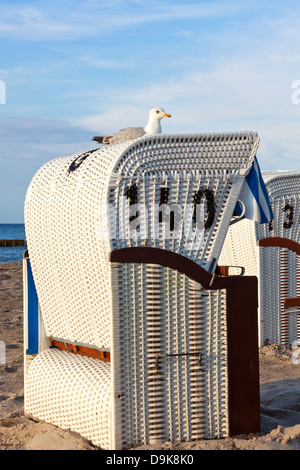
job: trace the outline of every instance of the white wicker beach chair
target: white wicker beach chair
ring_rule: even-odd
[[[24,277],[27,283],[32,271],[39,306],[33,301],[34,312],[31,316],[25,302],[25,355],[29,357],[25,373],[25,413],[79,433],[104,449],[123,449],[164,440],[173,442],[259,432],[259,395],[257,337],[257,279],[253,277],[221,277],[216,270],[219,256],[245,176],[251,167],[258,144],[258,134],[244,132],[223,134],[163,135],[148,137],[50,161],[36,173],[27,192],[25,207],[25,224],[29,255],[24,262]],[[39,310],[44,328],[43,341],[32,343],[31,335],[36,335]]]
[[[274,220],[268,224],[259,224],[245,219],[230,227],[221,254],[219,263],[234,266],[243,266],[247,275],[259,277],[259,342],[260,346],[267,344],[278,344],[289,345],[300,339],[300,182],[300,170],[295,171],[267,171],[262,173],[269,195],[274,215]],[[236,272],[233,268],[232,273]]]

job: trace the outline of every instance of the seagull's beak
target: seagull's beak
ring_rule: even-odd
[[[166,117],[171,118],[171,115],[167,113],[163,113],[163,116]]]

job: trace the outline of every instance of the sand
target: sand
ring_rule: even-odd
[[[6,346],[6,364],[0,364],[0,450],[101,450],[76,433],[62,430],[52,425],[30,419],[24,416],[23,359],[23,304],[22,281],[22,263],[0,263],[0,341],[4,341]],[[166,450],[183,450],[187,451],[208,450],[300,450],[300,365],[292,363],[292,355],[294,351],[286,347],[272,346],[260,347],[261,428],[261,434],[254,436],[171,444],[167,441],[159,445],[137,447],[133,450],[149,450],[153,451]]]

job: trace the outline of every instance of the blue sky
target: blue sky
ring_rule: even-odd
[[[261,138],[258,160],[262,169],[300,169],[300,104],[292,99],[296,92],[291,85],[300,79],[300,4],[296,1],[251,1],[235,0],[227,1],[131,0],[88,0],[40,1],[3,0],[0,4],[0,80],[6,85],[6,103],[0,106],[0,223],[22,223],[25,193],[34,174],[45,162],[58,156],[68,155],[95,147],[91,139],[94,134],[109,133],[127,125],[140,125],[146,123],[149,108],[159,105],[172,115],[172,119],[162,121],[163,133],[256,130]]]

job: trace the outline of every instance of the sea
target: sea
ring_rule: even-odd
[[[0,224],[0,240],[4,239],[22,240],[26,241],[25,228],[24,224]],[[16,247],[0,247],[0,263],[15,262],[22,261],[24,252],[26,250],[26,246],[20,246]]]

